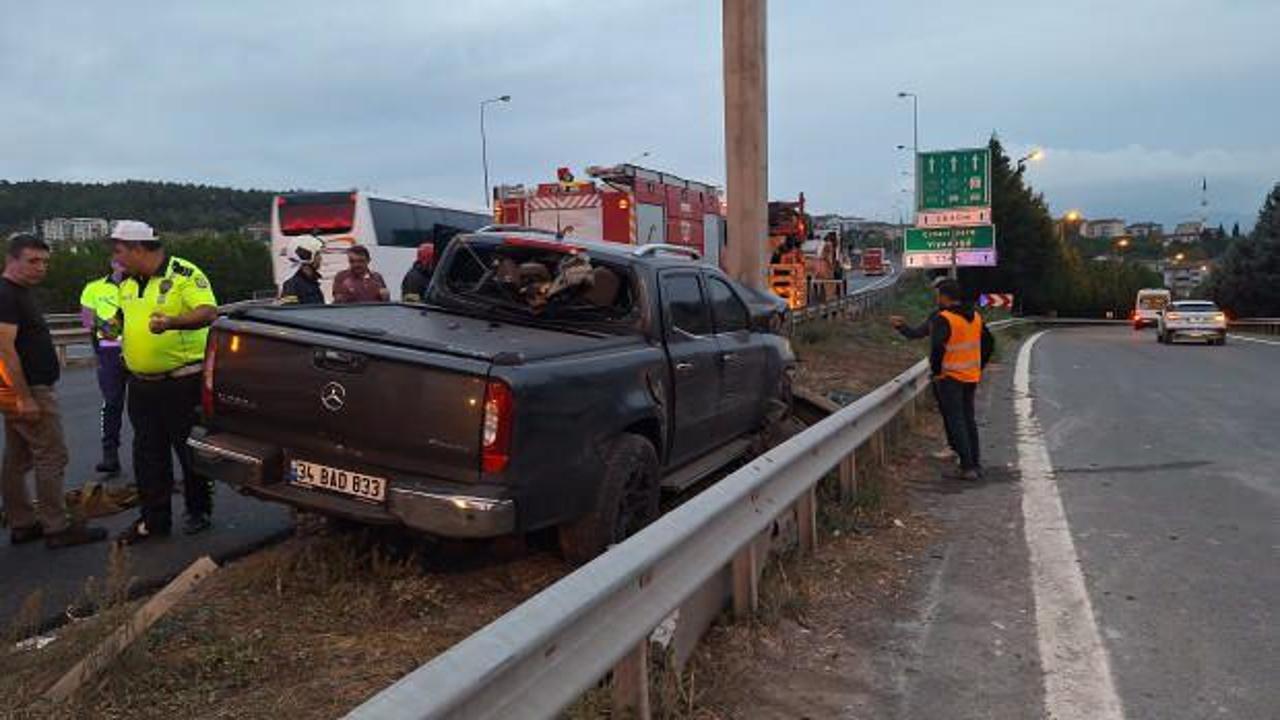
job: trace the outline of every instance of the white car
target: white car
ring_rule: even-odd
[[[1214,303],[1209,301],[1195,300],[1173,302],[1160,313],[1157,323],[1158,331],[1157,339],[1159,343],[1172,344],[1177,338],[1189,338],[1206,340],[1209,344],[1224,345],[1226,341],[1227,329],[1227,317]]]

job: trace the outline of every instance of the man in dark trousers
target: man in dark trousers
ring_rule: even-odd
[[[120,435],[125,404],[127,376],[121,356],[119,308],[119,287],[123,277],[123,270],[113,262],[111,272],[88,282],[83,289],[80,300],[82,325],[89,331],[97,362],[96,376],[103,399],[101,418],[102,459],[94,470],[107,475],[118,475],[121,469],[119,458]]]
[[[421,244],[418,248],[415,261],[402,280],[402,302],[422,303],[430,284],[434,268],[435,247],[431,242]]]
[[[183,472],[186,515],[183,531],[191,535],[211,528],[212,486],[207,480],[194,475],[188,437],[196,421],[201,392],[201,373],[209,327],[217,319],[217,303],[206,275],[191,262],[168,255],[151,227],[142,221],[123,220],[116,223],[111,234],[114,258],[128,274],[120,287],[120,303],[123,321],[123,357],[129,373],[128,414],[134,430],[134,469],[141,501],[141,517],[118,537],[120,544],[133,545],[171,534],[171,498],[174,482],[172,455],[177,453]]]
[[[5,446],[0,474],[0,496],[9,521],[11,542],[16,545],[44,538],[47,548],[59,548],[105,540],[106,530],[69,522],[64,501],[64,478],[68,457],[54,385],[60,378],[60,363],[47,326],[30,290],[44,280],[48,270],[50,251],[45,243],[31,234],[16,234],[9,239],[3,275],[0,281],[0,407],[4,413]],[[27,473],[34,471],[37,505],[32,502],[26,482]]]
[[[904,318],[895,315],[890,318],[892,325],[904,336],[911,339],[929,337],[931,342],[930,364],[935,396],[945,425],[948,441],[959,461],[959,471],[946,473],[948,477],[966,480],[976,480],[981,478],[980,448],[975,409],[975,395],[982,373],[994,350],[994,340],[981,318],[972,305],[964,301],[961,288],[955,280],[943,279],[934,284],[938,308],[920,327],[909,327]]]

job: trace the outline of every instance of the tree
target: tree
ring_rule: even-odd
[[[1034,193],[1024,184],[1022,173],[1014,169],[998,138],[993,135],[989,143],[991,152],[992,214],[997,230],[998,265],[993,268],[965,268],[961,274],[962,283],[973,292],[1013,292],[1025,313],[1041,313],[1053,309],[1052,294],[1052,276],[1062,263],[1062,248],[1056,239],[1055,226],[1042,196]]]
[[[1231,238],[1238,238],[1241,236],[1239,224],[1237,221],[1233,226],[1231,233]]]
[[[1280,183],[1277,183],[1265,199],[1254,228],[1248,237],[1233,242],[1224,255],[1209,283],[1209,289],[1214,299],[1237,317],[1267,317],[1280,315]]]
[[[217,233],[204,232],[166,237],[164,241],[167,252],[191,261],[205,272],[220,304],[250,299],[255,291],[273,289],[272,264],[269,248],[263,243],[236,233]],[[78,312],[80,292],[87,281],[105,276],[109,269],[109,252],[107,242],[61,243],[52,250],[49,272],[45,281],[36,290],[39,303],[45,312]]]

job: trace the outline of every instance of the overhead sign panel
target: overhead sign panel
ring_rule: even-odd
[[[958,226],[971,226],[990,225],[992,220],[991,209],[986,207],[938,211],[924,211],[917,213],[916,226],[922,228],[940,228]]]
[[[991,225],[971,227],[906,228],[904,243],[904,263],[906,267],[917,268],[947,267],[951,266],[954,248],[955,264],[960,267],[994,266],[997,262],[995,230]]]
[[[966,149],[918,153],[916,157],[917,211],[926,211],[991,206],[990,172],[991,168],[990,152],[988,148]]]

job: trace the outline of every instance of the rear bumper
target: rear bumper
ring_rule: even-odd
[[[1186,338],[1221,338],[1226,336],[1227,332],[1226,328],[1204,327],[1170,327],[1166,326],[1165,331],[1169,337]]]
[[[397,487],[394,478],[383,503],[371,503],[320,490],[291,485],[283,477],[284,455],[280,448],[227,433],[208,434],[198,431],[187,441],[193,452],[196,471],[206,477],[223,482],[246,494],[296,507],[305,510],[371,524],[406,526],[415,530],[446,538],[489,538],[509,534],[516,530],[516,508],[513,499],[476,495],[456,488],[413,485]]]

